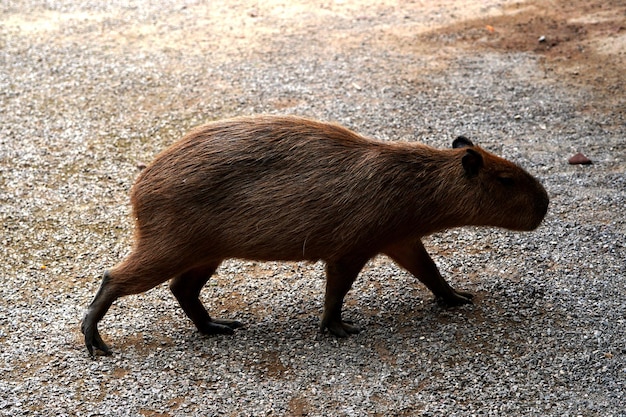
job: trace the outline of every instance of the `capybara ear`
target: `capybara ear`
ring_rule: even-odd
[[[466,137],[464,136],[459,136],[453,141],[452,146],[453,148],[472,147],[475,145]]]
[[[482,155],[478,152],[470,148],[471,149],[467,149],[465,154],[462,158],[462,163],[466,173],[470,178],[476,176],[483,164],[483,160]]]

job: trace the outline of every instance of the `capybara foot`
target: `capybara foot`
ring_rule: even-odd
[[[234,334],[234,329],[242,327],[243,325],[242,323],[234,320],[216,319],[211,319],[211,321],[207,322],[203,325],[197,328],[201,333],[209,335],[220,334]]]
[[[472,303],[473,294],[467,292],[463,292],[454,290],[451,294],[445,297],[437,297],[436,300],[438,304],[448,307],[459,306],[459,305],[470,304]]]
[[[213,324],[214,323],[226,326],[232,328],[230,329],[235,329],[243,327],[243,323],[240,322],[235,320],[223,319],[217,319],[216,318],[212,319]]]
[[[105,355],[111,355],[112,353],[111,349],[104,343],[95,325],[88,325],[83,321],[81,328],[82,333],[84,334],[85,344],[91,357],[95,357],[94,348],[100,351]]]
[[[351,322],[338,320],[333,320],[335,321],[323,322],[322,323],[319,330],[323,332],[326,328],[332,334],[337,337],[343,338],[347,337],[351,334],[357,334],[362,330],[357,326],[352,324]]]

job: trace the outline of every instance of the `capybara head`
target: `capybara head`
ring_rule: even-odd
[[[526,231],[533,230],[538,227],[545,216],[548,208],[549,200],[546,190],[536,179],[516,164],[494,155],[475,145],[467,138],[460,136],[453,141],[453,146],[461,155],[461,160],[464,171],[464,185],[468,187],[468,197],[473,203],[467,205],[470,209],[468,224],[502,227],[513,230]]]

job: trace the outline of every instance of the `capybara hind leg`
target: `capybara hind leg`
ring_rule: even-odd
[[[321,321],[320,330],[323,332],[326,328],[334,335],[338,337],[346,337],[350,334],[355,334],[360,332],[360,328],[347,322],[342,320],[342,309],[344,298],[351,287],[358,274],[367,261],[367,257],[360,257],[358,258],[349,258],[343,259],[337,262],[328,262],[326,266],[326,277],[327,275],[326,288],[324,310]]]
[[[209,265],[192,269],[174,278],[170,284],[170,288],[187,316],[191,319],[201,333],[208,334],[232,334],[235,329],[243,326],[239,321],[211,318],[199,298],[201,290],[208,280],[216,270],[220,262],[219,261]]]
[[[94,348],[99,350],[106,355],[110,355],[112,353],[109,347],[105,344],[100,335],[97,328],[97,323],[101,320],[117,297],[110,289],[110,275],[108,271],[105,271],[101,285],[94,299],[90,305],[81,325],[81,330],[84,335],[85,344],[90,355],[94,357]]]
[[[450,306],[466,304],[470,303],[473,296],[471,293],[457,291],[450,286],[441,275],[436,265],[425,249],[420,240],[408,244],[398,245],[388,249],[384,252],[402,267],[414,275],[432,291],[438,301]]]
[[[108,355],[112,352],[103,341],[97,328],[98,323],[104,316],[115,300],[126,295],[144,292],[166,281],[177,273],[181,267],[180,260],[169,261],[164,259],[156,261],[154,257],[147,258],[143,256],[144,252],[135,251],[119,265],[109,271],[105,272],[101,286],[89,307],[82,324],[81,329],[84,335],[85,343],[90,355],[94,356],[94,347]]]

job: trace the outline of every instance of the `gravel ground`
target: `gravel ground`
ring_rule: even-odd
[[[3,269],[0,291],[0,415],[141,415],[145,416],[220,415],[394,416],[433,415],[626,416],[626,246],[626,185],[625,10],[622,2],[550,2],[550,14],[533,2],[505,1],[389,2],[321,2],[315,5],[284,1],[211,3],[202,1],[98,2],[20,0],[0,2],[0,207]],[[453,286],[476,293],[475,305],[442,310],[419,281],[381,256],[368,264],[347,298],[345,315],[365,328],[361,334],[341,341],[317,331],[324,287],[323,264],[226,261],[202,294],[215,315],[239,319],[247,325],[232,336],[205,337],[198,334],[164,285],[147,293],[118,300],[99,326],[115,355],[90,359],[78,330],[83,313],[98,287],[102,271],[118,262],[129,250],[132,233],[128,193],[139,167],[194,125],[223,117],[258,113],[289,113],[336,121],[365,134],[387,140],[419,141],[444,148],[460,133],[538,175],[551,195],[551,208],[543,226],[531,234],[469,228],[449,231],[427,238],[426,245]],[[580,150],[592,159],[593,166],[567,165],[567,158]]]

